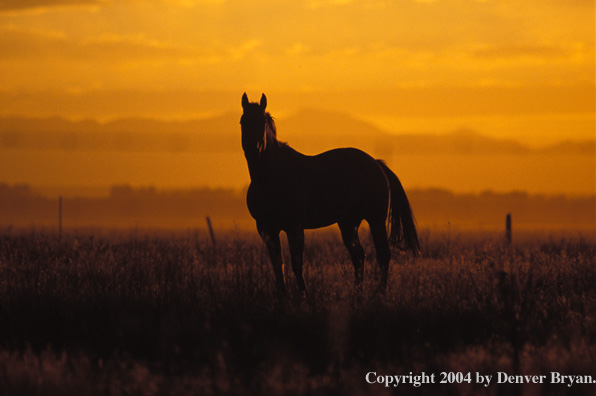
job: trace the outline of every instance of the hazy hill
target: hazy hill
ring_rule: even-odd
[[[233,152],[239,150],[240,140],[239,114],[226,114],[215,118],[187,121],[161,121],[146,119],[121,119],[106,123],[99,123],[93,120],[71,121],[59,118],[34,119],[26,118],[0,118],[0,149],[32,149],[100,151],[161,152]],[[285,118],[276,120],[279,139],[287,142],[292,146],[311,154],[334,147],[354,146],[383,155],[471,155],[497,154],[506,155],[525,155],[535,153],[566,155],[596,155],[596,140],[576,142],[567,141],[539,150],[530,148],[514,140],[490,138],[470,129],[463,129],[444,134],[392,134],[366,122],[341,113],[326,112],[314,110],[304,110]]]
[[[230,113],[213,118],[185,121],[161,121],[146,119],[123,119],[102,123],[93,120],[71,121],[58,118],[37,119],[17,118],[0,119],[0,182],[15,184],[24,183],[43,186],[102,187],[118,184],[164,188],[189,188],[199,186],[242,188],[250,182],[240,143],[239,113]],[[406,188],[439,188],[461,192],[476,192],[488,189],[501,192],[522,191],[534,193],[586,195],[596,191],[596,141],[564,142],[542,149],[534,149],[515,141],[484,136],[476,131],[463,129],[445,133],[392,134],[371,124],[340,113],[304,110],[290,116],[276,119],[279,139],[306,154],[314,154],[336,147],[358,147],[378,158],[384,159],[399,176]]]
[[[232,114],[203,120],[183,121],[162,121],[147,119],[121,119],[106,123],[99,123],[93,120],[79,121],[70,121],[58,118],[39,119],[17,118],[0,119],[0,148],[17,149],[35,149],[75,151],[158,152],[226,152],[238,147],[240,138],[237,133],[233,134],[231,126],[239,123],[232,121]]]

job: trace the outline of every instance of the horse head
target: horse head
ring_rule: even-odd
[[[267,98],[263,93],[259,103],[250,103],[245,92],[242,99],[243,114],[240,121],[242,136],[242,146],[247,160],[257,159],[265,150],[267,145],[267,123],[268,119],[265,111],[267,104]]]

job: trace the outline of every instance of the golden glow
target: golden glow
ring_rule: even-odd
[[[492,137],[511,138],[536,148],[566,140],[594,139],[595,83],[594,2],[586,0],[530,0],[526,1],[466,0],[308,0],[294,1],[260,0],[75,0],[27,1],[12,0],[0,2],[0,116],[59,116],[71,119],[89,118],[101,120],[138,116],[162,119],[186,119],[239,112],[240,95],[246,90],[252,98],[267,92],[274,117],[287,116],[302,108],[317,108],[342,112],[370,122],[392,133],[445,132],[465,126]],[[23,177],[24,183],[45,177]],[[2,172],[0,182],[11,177]]]

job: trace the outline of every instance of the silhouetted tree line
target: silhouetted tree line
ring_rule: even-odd
[[[161,190],[153,187],[137,188],[126,185],[113,186],[106,197],[63,197],[63,223],[65,227],[130,227],[205,228],[205,216],[210,216],[216,228],[251,227],[255,226],[245,205],[245,191],[202,188],[178,190]],[[443,227],[448,223],[457,226],[473,228],[504,228],[505,213],[512,213],[515,227],[527,227],[538,226],[596,228],[596,195],[581,197],[531,195],[523,192],[499,193],[489,191],[476,194],[456,194],[445,189],[410,190],[408,194],[418,223],[422,227]],[[53,198],[41,195],[29,186],[0,184],[0,227],[18,226],[53,227],[58,223],[58,196]]]
[[[596,195],[580,197],[573,197],[562,195],[553,196],[521,192],[499,193],[488,191],[476,194],[457,194],[443,189],[429,189],[425,190],[414,190],[409,193],[410,199],[418,220],[422,225],[435,226],[448,223],[470,227],[484,227],[488,228],[504,226],[506,212],[512,214],[514,226],[521,226],[596,227]]]

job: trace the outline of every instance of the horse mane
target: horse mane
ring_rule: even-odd
[[[265,113],[266,122],[268,130],[267,132],[268,134],[272,134],[273,137],[277,138],[277,132],[275,123],[274,119],[269,112]]]
[[[287,143],[283,142],[277,140],[277,131],[274,118],[273,118],[269,112],[266,112],[265,114],[267,129],[267,134],[269,138],[275,142],[280,146],[287,146]]]

